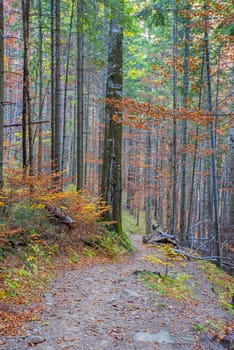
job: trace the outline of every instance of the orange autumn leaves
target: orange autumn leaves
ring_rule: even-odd
[[[108,108],[116,110],[113,114],[112,119],[115,122],[120,123],[120,122],[124,125],[133,127],[139,129],[150,129],[148,124],[149,120],[153,122],[155,121],[169,119],[176,117],[177,120],[181,120],[185,119],[199,125],[203,126],[207,126],[213,119],[212,114],[205,110],[194,110],[190,111],[184,108],[178,108],[174,111],[175,110],[168,109],[164,106],[160,105],[153,105],[149,103],[145,102],[139,102],[135,100],[128,97],[121,99],[114,99],[108,98],[104,100]]]

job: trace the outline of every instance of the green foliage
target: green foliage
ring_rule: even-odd
[[[20,285],[19,281],[15,280],[16,279],[11,279],[9,276],[6,280],[5,278],[4,284],[8,289],[9,290],[9,294],[11,297],[15,297],[17,295],[19,287],[20,287]]]
[[[196,332],[204,333],[213,332],[219,332],[224,328],[225,324],[226,323],[222,320],[212,321],[208,320],[204,323],[202,323],[192,324],[192,329]]]
[[[88,248],[84,248],[83,253],[85,255],[89,257],[90,258],[96,257],[97,254],[96,253],[94,250]]]
[[[9,206],[11,207],[8,210],[8,220],[9,224],[18,228],[21,228],[23,232],[35,237],[36,236],[41,233],[49,232],[47,230],[54,230],[54,227],[50,223],[50,218],[47,211],[43,208],[33,206],[24,204],[17,204]]]
[[[173,267],[175,262],[183,262],[184,259],[182,255],[181,257],[181,254],[177,254],[169,245],[165,244],[158,249],[163,253],[163,256],[151,255],[144,257],[145,260],[148,260],[152,262],[161,266],[165,266],[166,269],[165,270],[164,277],[166,277],[169,269],[171,267]]]
[[[123,210],[122,219],[123,223],[123,227],[124,233],[125,231],[127,235],[134,234],[140,234],[144,235],[145,233],[145,222],[142,220],[140,220],[139,226],[137,226],[136,221],[136,220],[133,215],[130,214],[127,210]]]
[[[80,257],[78,254],[79,253],[74,252],[72,256],[73,257],[71,257],[67,260],[71,263],[77,263],[79,261]]]
[[[152,26],[165,26],[165,16],[164,12],[162,8],[156,4],[154,4],[149,6],[148,6],[139,12],[138,17],[144,20],[148,21],[148,23]]]
[[[194,324],[192,325],[192,329],[197,332],[200,332],[205,333],[207,330],[206,326],[204,324],[200,323],[196,324]]]
[[[198,262],[198,265],[208,279],[212,284],[215,292],[217,296],[222,307],[226,309],[230,312],[233,313],[234,311],[233,306],[231,303],[232,297],[234,293],[234,281],[233,277],[229,275],[225,272],[221,270],[212,263],[208,261],[204,261],[206,262]]]
[[[143,281],[146,287],[150,289],[156,290],[160,295],[171,298],[174,298],[178,300],[183,300],[187,299],[192,296],[191,290],[187,284],[189,277],[185,274],[178,274],[174,277],[167,276],[163,276],[159,273],[150,271],[144,271],[139,274],[139,279]]]
[[[93,248],[98,252],[96,253],[107,255],[113,258],[118,256],[126,252],[132,251],[132,248],[130,240],[124,234],[122,235],[116,234],[115,232],[104,229],[102,234],[96,235],[94,235],[88,238],[86,244]]]

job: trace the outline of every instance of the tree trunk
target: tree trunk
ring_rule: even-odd
[[[192,229],[191,229],[193,213],[193,201],[195,189],[195,181],[196,167],[197,161],[198,141],[198,137],[200,128],[197,124],[196,131],[196,136],[194,152],[193,159],[192,171],[191,184],[191,188],[189,206],[188,220],[187,231],[187,237],[191,242],[192,238]],[[199,111],[201,108],[202,92],[204,69],[204,65],[205,53],[203,49],[202,62],[200,80],[200,87],[199,94],[198,107]]]
[[[0,190],[3,186],[3,146],[4,128],[3,123],[4,125],[4,25],[3,4],[3,0],[0,0]]]
[[[152,163],[151,136],[151,132],[147,130],[146,141],[146,158],[145,179],[145,187],[144,191],[145,201],[145,211],[146,231],[146,235],[150,235],[152,232],[152,196],[153,184]]]
[[[67,141],[66,143],[67,135],[67,130],[66,126],[67,122],[67,98],[68,78],[69,69],[70,59],[71,37],[73,21],[74,9],[75,0],[73,0],[72,3],[71,13],[70,18],[69,31],[67,49],[67,56],[66,60],[65,77],[64,95],[63,116],[63,128],[62,139],[63,137],[62,146],[61,165],[62,177],[64,176],[63,173],[65,169],[65,153],[67,150]]]
[[[83,131],[84,126],[83,119],[84,118],[83,113],[84,110],[83,105],[84,101],[83,100],[83,45],[83,0],[80,0],[77,5],[77,190],[81,189],[83,186],[84,169],[83,152],[84,152]]]
[[[187,239],[187,230],[186,226],[187,222],[186,217],[187,219],[187,151],[186,148],[183,152],[181,158],[182,173],[181,176],[181,201],[180,224],[180,237],[181,241],[185,243]],[[185,28],[185,37],[184,60],[184,88],[183,105],[186,111],[188,110],[189,88],[189,61],[188,63],[190,52],[190,25],[189,20],[187,17],[184,24]],[[188,122],[185,116],[182,123],[182,144],[185,149],[188,143],[187,137],[188,131]],[[185,7],[188,12],[190,8],[189,4]]]
[[[216,158],[216,143],[214,129],[214,123],[212,120],[210,123],[210,140],[212,152],[211,161],[211,173],[212,185],[211,202],[213,203],[214,213],[214,227],[215,233],[216,249],[216,253],[217,257],[221,257],[220,236],[220,231],[218,213],[218,194],[217,181]],[[213,112],[212,97],[212,91],[211,80],[210,71],[211,73],[210,60],[209,43],[208,20],[206,16],[205,21],[205,42],[206,58],[207,80],[208,105],[209,112],[211,113]],[[206,1],[204,8],[207,12],[208,7]],[[221,268],[221,259],[218,259],[218,263]]]
[[[43,99],[43,85],[42,87],[43,81],[43,72],[42,51],[42,43],[43,39],[42,22],[42,11],[41,0],[38,0],[38,12],[39,38],[39,45],[38,49],[39,61],[39,97],[38,101],[39,107],[39,113],[38,118],[40,122],[42,119]],[[38,172],[40,175],[42,168],[42,126],[40,123],[38,126]]]
[[[29,50],[29,24],[30,4],[30,0],[22,0],[23,31],[24,53],[23,78],[23,101],[22,120],[23,138],[22,136],[23,159],[23,168],[25,169],[29,166],[29,174],[32,175],[33,169],[33,151],[32,147],[33,147],[32,143],[33,139],[32,140],[31,119],[31,104],[30,93],[29,70],[28,58]],[[27,158],[27,132],[28,134],[28,154],[29,158]],[[26,129],[28,124],[28,130]]]
[[[232,110],[232,127],[230,133],[230,142],[229,140],[230,148],[230,180],[229,180],[231,188],[230,194],[229,211],[229,224],[234,227],[234,107]],[[234,65],[233,63],[232,72],[232,97],[234,100]]]
[[[56,0],[55,9],[55,16],[56,20],[55,27],[55,79],[55,167],[54,169],[56,173],[59,173],[61,169],[61,56],[60,31],[60,0]],[[58,182],[59,176],[55,178]]]
[[[114,223],[114,229],[118,234],[122,234],[122,218],[121,214],[122,194],[121,172],[122,164],[122,112],[111,106],[107,106],[106,113],[105,134],[103,158],[102,185],[102,195],[104,200],[111,205],[111,211],[109,214],[109,218],[116,223]],[[115,14],[112,8],[112,16],[110,24],[109,48],[107,73],[106,98],[117,100],[122,100],[123,76],[123,30],[120,17],[122,17],[123,6],[123,2],[121,2],[120,13]],[[112,119],[114,115],[118,115],[119,122],[116,122]]]
[[[176,119],[177,97],[177,72],[176,68],[177,48],[177,11],[176,2],[177,1],[173,0],[173,41],[172,45],[173,49],[172,56],[173,54],[173,80],[172,78],[173,86],[173,113],[174,111],[173,118],[173,183],[172,206],[172,217],[171,221],[172,223],[171,228],[170,230],[172,234],[176,234],[177,218],[177,124]]]
[[[51,0],[51,52],[51,82],[51,172],[54,173],[55,171],[55,158],[56,160],[55,151],[55,0]]]

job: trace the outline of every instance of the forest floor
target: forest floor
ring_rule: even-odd
[[[41,305],[43,310],[39,318],[24,325],[20,334],[10,337],[3,337],[0,342],[0,350],[25,350],[33,348],[37,350],[58,350],[62,349],[85,350],[109,350],[113,349],[124,350],[134,349],[139,350],[182,350],[199,349],[204,350],[229,348],[210,340],[209,331],[214,334],[224,330],[225,325],[231,322],[231,316],[219,304],[213,288],[194,261],[178,262],[169,268],[170,274],[185,274],[189,277],[187,282],[192,291],[192,297],[178,298],[162,295],[158,291],[147,288],[144,282],[140,280],[138,272],[144,270],[163,273],[166,267],[143,258],[155,254],[156,248],[142,244],[142,236],[132,235],[132,243],[136,249],[135,253],[123,257],[117,261],[98,263],[79,269],[74,264],[72,269],[64,271],[52,282],[49,289],[44,295]]]

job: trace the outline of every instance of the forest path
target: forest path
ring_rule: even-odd
[[[5,345],[0,345],[0,349],[7,350],[25,350],[33,348],[37,350],[58,350],[62,349],[83,350],[128,350],[132,349],[141,350],[158,350],[223,349],[220,345],[211,347],[206,340],[199,347],[195,346],[196,334],[193,330],[192,325],[203,324],[208,320],[213,322],[228,321],[229,317],[219,306],[211,286],[193,262],[189,262],[185,267],[178,265],[171,271],[187,273],[192,281],[193,291],[197,299],[182,301],[177,301],[163,297],[154,291],[147,289],[137,277],[135,272],[140,270],[163,271],[166,267],[160,267],[149,261],[142,259],[146,256],[154,253],[155,249],[141,243],[142,236],[132,235],[133,245],[138,249],[135,253],[120,261],[107,264],[99,264],[79,270],[73,270],[67,271],[54,281],[49,292],[45,293],[44,302],[45,309],[39,321],[28,324],[28,336],[17,336],[6,340]]]

